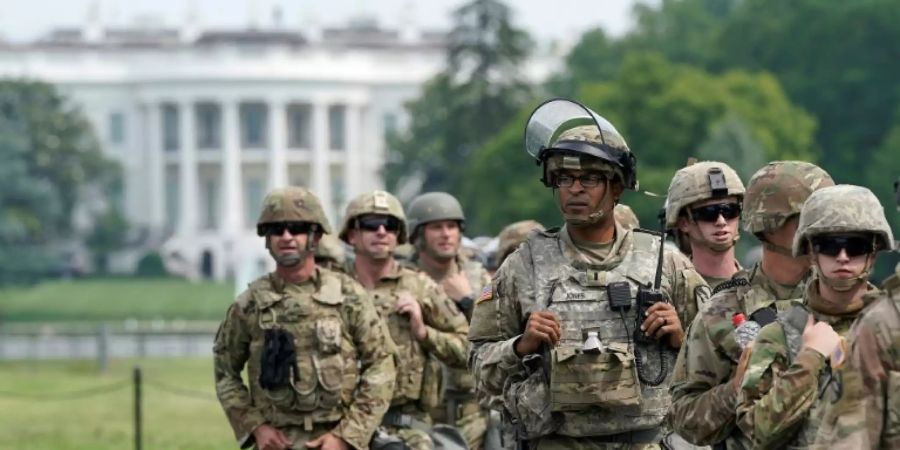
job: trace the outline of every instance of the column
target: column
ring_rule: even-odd
[[[186,236],[191,236],[197,232],[198,182],[197,151],[196,147],[194,103],[190,101],[181,101],[179,105],[179,187],[179,210],[180,220],[178,226],[179,234]]]
[[[347,142],[345,158],[343,162],[344,178],[344,190],[347,202],[361,192],[360,182],[363,176],[360,169],[362,162],[360,156],[365,152],[361,144],[362,129],[364,113],[364,106],[356,103],[349,103],[346,107]]]
[[[166,225],[165,210],[164,161],[163,153],[162,124],[162,104],[157,102],[144,103],[141,109],[144,114],[146,130],[146,141],[147,157],[148,187],[147,198],[149,209],[149,223],[154,232],[162,231]]]
[[[239,143],[238,103],[230,100],[223,103],[222,107],[223,115],[223,138],[222,181],[221,209],[222,213],[222,230],[227,237],[235,238],[241,234],[244,229],[243,216],[244,212],[243,201],[243,190],[241,184],[241,172],[242,164]]]
[[[311,189],[319,198],[331,223],[336,223],[332,204],[330,188],[330,160],[328,110],[328,104],[323,101],[315,101],[313,105],[313,147],[311,169]]]
[[[288,182],[288,167],[286,151],[287,145],[287,116],[286,106],[283,101],[275,99],[270,99],[268,103],[269,133],[269,139],[270,155],[268,166],[269,190],[276,188],[287,186]]]

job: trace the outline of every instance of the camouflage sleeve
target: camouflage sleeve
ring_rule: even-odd
[[[679,315],[680,320],[684,328],[691,324],[695,317],[709,299],[711,290],[701,275],[697,272],[689,259],[681,253],[676,251],[666,251],[664,255],[663,275],[663,290],[667,292]]]
[[[359,361],[360,375],[352,403],[346,406],[343,418],[333,432],[357,450],[366,449],[373,434],[389,406],[393,393],[396,375],[393,357],[388,351],[387,339],[385,335],[386,328],[371,302],[367,301],[365,290],[347,277],[345,281],[346,305],[344,314]]]
[[[776,322],[763,327],[753,345],[749,363],[743,379],[737,407],[737,423],[746,436],[759,448],[773,448],[791,441],[816,400],[818,388],[818,373],[825,363],[825,358],[813,349],[801,349],[794,361],[788,366],[788,349],[781,325]]]
[[[465,316],[439,286],[424,274],[420,272],[421,289],[422,293],[419,297],[421,302],[423,318],[427,327],[427,335],[421,346],[428,352],[433,354],[440,360],[451,367],[464,368],[469,348],[466,338],[469,328],[468,322]]]
[[[506,381],[512,374],[526,374],[526,367],[514,350],[514,344],[524,331],[518,299],[532,298],[531,285],[520,274],[531,273],[527,268],[520,248],[507,259],[496,274],[489,291],[484,292],[476,302],[470,327],[469,339],[472,343],[473,347],[469,357],[469,366],[476,380],[476,388],[481,396],[491,397],[501,395]]]
[[[266,421],[261,410],[255,408],[248,389],[240,375],[250,354],[250,335],[247,324],[247,318],[242,310],[243,303],[240,299],[228,309],[226,317],[220,326],[214,341],[214,373],[217,396],[241,448],[249,446],[253,438],[252,433],[257,427]]]
[[[681,347],[674,371],[671,392],[673,400],[670,413],[670,421],[675,431],[692,443],[699,445],[710,445],[722,441],[732,434],[735,423],[735,411],[737,404],[738,394],[731,381],[736,364],[732,359],[717,348],[716,341],[711,335],[707,319],[714,319],[701,312],[689,327],[685,345]]]

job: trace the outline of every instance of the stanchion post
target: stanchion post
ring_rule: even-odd
[[[135,450],[142,450],[142,393],[141,389],[142,379],[142,373],[139,366],[135,366],[133,370],[134,392],[134,446]]]

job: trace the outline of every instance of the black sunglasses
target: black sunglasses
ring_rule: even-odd
[[[291,235],[295,236],[308,233],[316,225],[308,222],[277,222],[273,223],[260,224],[257,228],[257,234],[260,236],[281,236],[286,229]]]
[[[872,239],[860,236],[825,235],[827,236],[819,236],[812,238],[813,247],[817,253],[833,257],[838,256],[843,248],[848,257],[853,257],[865,255],[874,252],[874,245]]]
[[[370,232],[378,231],[380,227],[384,227],[385,231],[395,233],[400,230],[401,223],[398,219],[392,216],[365,216],[357,219],[358,228],[367,231],[372,231]]]
[[[727,220],[738,218],[741,212],[741,205],[738,203],[722,203],[718,204],[713,204],[690,209],[692,217],[695,221],[716,222],[720,215]]]

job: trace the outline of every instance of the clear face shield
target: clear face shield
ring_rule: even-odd
[[[634,169],[635,161],[624,140],[612,124],[604,118],[585,106],[573,100],[559,98],[544,102],[533,111],[525,128],[524,138],[526,151],[538,164],[542,164],[550,153],[557,151],[597,157],[621,168],[625,174],[624,186],[629,189],[636,189],[637,185]],[[594,127],[597,131],[591,133],[594,138],[589,141],[584,139],[567,139],[567,132],[584,127]],[[550,183],[545,174],[544,184]]]

